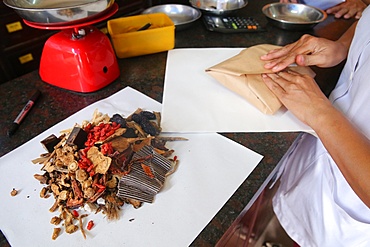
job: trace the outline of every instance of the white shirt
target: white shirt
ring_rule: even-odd
[[[274,210],[280,222],[290,237],[303,247],[310,246],[357,246],[370,246],[370,210],[352,190],[328,152],[318,138],[304,133],[291,149],[281,164],[284,170],[281,179],[281,184],[273,200]],[[357,26],[355,35],[351,46],[346,64],[342,72],[336,87],[329,97],[335,107],[341,110],[350,120],[356,126],[370,139],[370,80],[370,30],[368,26],[370,22],[370,6],[363,13]]]

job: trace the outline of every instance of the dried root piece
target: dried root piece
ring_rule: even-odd
[[[99,151],[97,147],[93,146],[95,147],[91,147],[87,153],[87,158],[90,159],[94,166],[95,173],[106,174],[110,166],[111,162],[111,158],[104,155]]]
[[[160,112],[153,112],[155,116],[157,121],[157,125],[160,130],[161,128],[160,124],[161,122],[161,116]]]
[[[132,205],[133,205],[134,209],[135,207],[136,209],[141,207],[142,203],[141,201],[135,199],[129,198],[125,199]]]
[[[47,187],[43,187],[40,192],[40,197],[43,198],[47,198],[51,195],[47,194],[48,192],[48,188]]]
[[[59,235],[60,231],[61,233],[61,228],[54,228],[52,236],[52,240],[56,240]]]
[[[40,158],[33,159],[32,162],[34,164],[41,164],[45,162],[49,157],[38,157]]]
[[[11,196],[15,196],[19,193],[18,192],[14,187],[10,193]]]
[[[55,216],[51,219],[50,223],[54,225],[58,225],[62,220],[60,217],[56,216]]]
[[[177,160],[173,160],[173,164],[171,168],[165,175],[166,177],[171,175],[177,170],[179,161]]]
[[[103,114],[98,111],[98,110],[97,108],[94,112],[92,120],[90,122],[95,125],[99,125],[98,124],[103,122],[104,123],[108,123],[110,121],[110,117],[106,114]]]
[[[86,214],[82,215],[81,214],[78,218],[79,222],[79,227],[82,234],[84,238],[85,240],[86,238],[86,236],[85,231],[83,227],[83,224],[82,219],[88,215]]]
[[[119,218],[119,210],[122,205],[122,202],[116,197],[111,195],[107,195],[106,198],[106,202],[104,208],[103,206],[104,213],[106,213],[108,221],[109,220],[118,220]]]
[[[157,138],[157,139],[165,141],[186,141],[189,139],[182,137],[168,137],[160,136],[155,138]]]
[[[54,212],[58,209],[59,205],[59,199],[57,199],[49,210],[50,212]]]
[[[71,234],[77,231],[79,227],[73,224],[69,225],[68,225],[65,230],[67,232],[65,233]]]
[[[47,178],[44,173],[44,175],[36,174],[34,174],[34,178],[38,180],[41,184],[46,184],[47,182]]]

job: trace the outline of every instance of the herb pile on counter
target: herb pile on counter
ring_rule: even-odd
[[[165,147],[167,141],[186,140],[180,137],[160,137],[160,113],[156,112],[145,111],[139,108],[132,114],[126,118],[117,113],[111,117],[96,110],[91,121],[85,121],[80,125],[76,125],[71,129],[62,131],[59,137],[51,135],[40,142],[48,152],[33,161],[33,163],[42,165],[43,174],[34,174],[35,178],[45,185],[40,192],[40,197],[44,198],[55,197],[55,202],[48,211],[60,213],[52,218],[51,223],[56,225],[51,239],[56,239],[64,226],[65,232],[72,233],[80,229],[84,238],[86,237],[82,219],[89,215],[79,213],[83,211],[96,212],[103,212],[108,220],[119,219],[119,210],[126,203],[132,204],[135,208],[139,208],[144,202],[152,203],[155,196],[163,186],[166,177],[174,172],[178,164],[178,160],[176,156],[171,157],[174,151]],[[86,226],[90,231],[94,224],[91,219]]]

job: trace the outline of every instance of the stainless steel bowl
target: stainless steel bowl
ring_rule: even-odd
[[[162,5],[159,5],[151,7],[147,9],[142,12],[144,14],[163,13],[169,16],[169,18],[173,21],[176,28],[176,30],[183,30],[189,27],[197,20],[201,17],[201,11],[198,10],[189,6],[178,4],[166,4]]]
[[[271,3],[273,4],[268,4],[263,7],[262,11],[269,21],[274,25],[280,28],[290,30],[305,30],[310,29],[327,18],[326,12],[320,9],[310,6],[304,4],[288,3]]]
[[[248,0],[190,0],[190,4],[194,7],[199,9],[203,12],[207,14],[216,15],[228,15],[244,7],[248,4]]]
[[[114,0],[3,0],[5,5],[15,10],[20,17],[30,22],[45,25],[49,24],[56,25],[60,25],[68,23],[81,22],[85,20],[93,18],[95,16],[100,14],[114,4]]]

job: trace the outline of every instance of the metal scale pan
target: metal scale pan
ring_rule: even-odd
[[[95,18],[107,10],[114,4],[114,0],[52,0],[54,1],[46,0],[3,0],[5,5],[15,10],[16,13],[23,19],[29,22],[45,26],[54,26],[58,25],[60,26],[65,24],[72,25],[78,23],[82,23]]]

